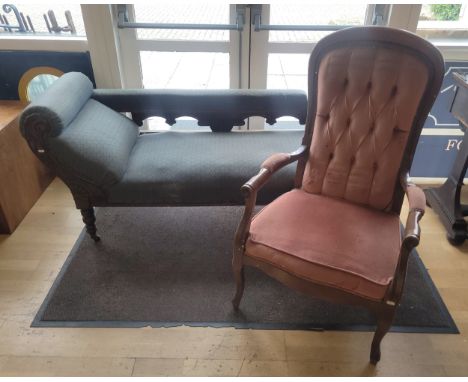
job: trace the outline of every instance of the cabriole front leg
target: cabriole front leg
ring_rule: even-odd
[[[96,242],[100,241],[100,237],[97,234],[97,229],[95,223],[96,219],[95,217],[94,208],[93,207],[89,208],[81,209],[82,219],[85,224],[87,233],[89,234],[92,239]]]
[[[377,319],[377,326],[376,331],[374,335],[371,347],[370,360],[370,364],[376,365],[380,360],[381,356],[381,352],[380,345],[383,338],[389,330],[392,324],[396,310],[396,306],[388,306],[376,313]]]
[[[234,251],[232,264],[234,276],[236,283],[236,293],[232,301],[233,306],[235,310],[238,310],[243,295],[245,283],[244,269],[243,264],[243,248],[235,248]]]
[[[251,220],[256,201],[256,191],[252,191],[251,186],[247,183],[240,189],[244,195],[246,203],[243,216],[236,231],[233,248],[233,253],[232,264],[233,272],[236,283],[236,293],[232,301],[233,306],[235,310],[238,310],[243,295],[245,282],[243,258],[245,250],[245,245],[247,238]]]

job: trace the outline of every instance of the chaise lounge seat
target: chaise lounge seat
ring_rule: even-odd
[[[293,151],[302,140],[303,131],[266,131],[246,133],[240,132],[223,133],[201,132],[168,132],[139,135],[130,157],[127,168],[121,180],[109,188],[109,202],[113,204],[152,205],[156,202],[169,205],[217,205],[228,204],[241,205],[244,201],[239,189],[245,181],[245,175],[258,173],[258,164],[277,151]],[[291,165],[283,171],[264,191],[260,197],[265,204],[281,194],[281,190],[293,189],[295,170]]]
[[[307,99],[305,93],[298,91],[250,91],[240,90],[198,91],[185,90],[169,91],[141,90],[94,90],[88,78],[80,73],[67,73],[55,82],[40,99],[30,104],[23,113],[20,120],[21,131],[35,154],[55,171],[71,190],[77,208],[81,210],[88,233],[97,241],[94,212],[94,206],[121,206],[242,205],[244,200],[239,190],[245,180],[257,173],[259,163],[274,153],[292,151],[301,143],[303,131],[286,130],[282,131],[230,132],[233,126],[242,125],[248,116],[264,116],[270,124],[278,117],[286,115],[298,118],[301,125],[305,123]],[[150,116],[162,116],[170,123],[174,123],[177,116],[188,116],[196,117],[199,125],[209,125],[213,132],[163,132],[140,133],[139,125]],[[275,178],[259,195],[259,203],[268,203],[281,194],[293,188],[295,167],[289,166],[280,171]],[[122,113],[131,113],[131,119]]]

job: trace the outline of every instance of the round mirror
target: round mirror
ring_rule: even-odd
[[[27,97],[28,101],[33,101],[45,91],[55,80],[60,77],[50,74],[40,74],[35,77],[31,80],[27,86],[26,93],[27,91]]]
[[[52,67],[34,67],[24,73],[19,82],[18,91],[20,100],[27,102],[31,102],[38,98],[41,94],[45,92],[47,88],[51,86],[53,82],[61,76],[64,72]]]

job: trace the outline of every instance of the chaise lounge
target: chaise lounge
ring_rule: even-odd
[[[89,235],[97,242],[94,210],[95,206],[131,206],[242,205],[244,200],[239,190],[245,180],[257,173],[259,163],[275,152],[289,152],[298,147],[303,137],[303,131],[296,130],[274,131],[231,131],[232,127],[243,125],[245,119],[251,116],[263,116],[271,125],[279,116],[292,116],[298,118],[300,124],[305,124],[307,97],[303,91],[232,90],[197,91],[191,90],[162,91],[156,90],[93,90],[92,84],[84,74],[71,72],[64,75],[55,82],[40,99],[30,104],[23,113],[20,120],[21,131],[33,152],[55,172],[71,190],[76,206],[80,210]],[[140,133],[140,125],[149,116],[162,116],[172,125],[178,116],[193,116],[201,126],[210,126],[211,132],[180,132]],[[290,166],[283,169],[259,195],[259,203],[267,203],[293,188],[295,168]],[[121,113],[131,113],[131,118]]]

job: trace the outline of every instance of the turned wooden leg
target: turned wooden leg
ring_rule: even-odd
[[[81,208],[82,219],[85,224],[87,233],[89,234],[92,239],[96,242],[100,241],[100,237],[96,234],[97,230],[95,223],[96,220],[93,207],[90,208],[82,209]]]
[[[385,309],[385,310],[377,314],[377,328],[372,341],[370,357],[370,362],[375,366],[380,360],[381,356],[380,345],[383,338],[391,327],[393,321],[395,309]]]

